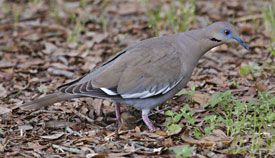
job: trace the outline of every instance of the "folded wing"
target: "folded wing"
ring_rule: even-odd
[[[89,96],[95,96],[108,98],[119,97],[124,99],[145,98],[153,97],[157,95],[164,94],[168,92],[178,84],[184,77],[184,72],[177,49],[173,45],[173,44],[165,40],[151,39],[151,41],[144,41],[134,46],[127,48],[95,70],[89,73],[82,78],[60,87],[60,91],[67,93]]]

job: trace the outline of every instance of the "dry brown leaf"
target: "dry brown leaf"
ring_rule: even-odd
[[[17,65],[14,63],[9,61],[5,61],[1,60],[0,63],[0,69],[13,67],[13,66]]]
[[[92,154],[88,154],[87,153],[86,158],[106,158],[107,155],[102,153],[90,153]],[[115,157],[114,155],[113,157]]]
[[[140,7],[140,4],[133,1],[134,2],[128,3],[122,3],[118,6],[117,10],[118,14],[123,15],[127,15],[137,13],[141,11],[142,7]]]
[[[259,81],[255,83],[255,87],[257,90],[262,92],[267,90],[268,88],[268,86],[267,86],[263,83]]]
[[[102,107],[103,109],[102,99],[93,99],[93,103],[92,106],[94,107],[96,115],[98,116],[102,116]]]
[[[33,126],[29,125],[20,125],[22,126],[18,126],[18,129],[21,131],[27,131],[33,129]]]
[[[42,138],[46,139],[53,140],[57,139],[61,137],[66,133],[63,132],[58,132],[60,133],[56,133],[52,135],[48,135],[40,136]]]
[[[208,103],[208,100],[212,97],[206,93],[204,93],[196,92],[194,96],[193,95],[193,100],[201,105],[204,105]]]
[[[3,84],[0,84],[0,98],[3,97],[3,98],[7,96],[8,95],[8,91],[3,87]]]
[[[109,36],[107,35],[109,34],[103,33],[94,33],[93,36],[93,41],[96,43],[100,43]]]
[[[168,138],[163,141],[163,145],[166,147],[170,147],[174,144],[172,139],[170,138]]]
[[[66,127],[74,125],[75,123],[65,121],[61,120],[55,120],[51,121],[45,122],[45,127],[47,128],[62,129]]]
[[[0,115],[6,114],[11,112],[12,110],[12,109],[1,106],[0,107]]]
[[[218,129],[212,131],[214,132],[211,135],[207,136],[204,137],[199,140],[194,139],[191,137],[185,134],[184,133],[181,137],[181,139],[190,144],[193,144],[198,145],[204,147],[216,147],[218,148],[226,146],[230,144],[232,140],[226,136],[224,132]]]
[[[181,134],[181,139],[185,142],[192,145],[197,145],[205,147],[210,147],[214,146],[214,142],[210,142],[210,141],[208,142],[207,140],[207,142],[194,139],[191,137],[185,134],[183,134],[182,136]]]

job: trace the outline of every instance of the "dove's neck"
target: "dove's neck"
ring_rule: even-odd
[[[198,61],[201,57],[203,55],[211,49],[219,45],[220,45],[220,43],[216,43],[210,40],[209,36],[208,38],[205,29],[199,29],[195,30],[189,31],[179,34],[179,43],[183,51],[184,58],[188,57],[188,60],[193,63],[189,63],[193,65],[196,65]]]

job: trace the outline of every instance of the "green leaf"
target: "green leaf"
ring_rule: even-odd
[[[172,135],[177,134],[182,130],[182,126],[177,124],[172,124],[167,127],[167,131],[168,135]]]
[[[184,145],[182,146],[177,146],[172,148],[173,152],[176,154],[176,158],[187,158],[192,157],[193,153],[195,149],[194,147],[190,147],[189,145]]]
[[[175,115],[175,113],[173,111],[169,110],[165,112],[166,117],[167,116],[170,116],[171,117]]]
[[[203,134],[202,133],[198,128],[195,128],[194,131],[194,137],[197,139],[201,139]]]
[[[250,72],[251,74],[251,66],[249,65],[244,65],[240,67],[240,75],[243,76],[247,76]]]
[[[172,121],[173,119],[173,123],[177,123],[181,120],[182,116],[181,114],[177,114],[173,117]]]
[[[227,105],[228,104],[234,100],[234,96],[232,95],[231,91],[224,91],[226,92],[218,93],[217,93],[213,95],[205,106],[206,107],[210,106],[213,107],[217,106],[219,104],[223,105]]]

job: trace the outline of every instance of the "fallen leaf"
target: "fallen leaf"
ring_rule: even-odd
[[[61,132],[51,135],[40,136],[40,137],[45,139],[54,140],[59,138],[63,136],[64,134],[64,132]]]
[[[53,120],[55,121],[50,121],[45,123],[45,127],[50,128],[58,129],[62,129],[66,127],[74,125],[75,123],[65,121],[61,120]]]
[[[109,36],[107,35],[109,34],[103,33],[94,33],[93,36],[93,41],[96,43],[100,43]]]
[[[196,92],[194,96],[193,95],[193,100],[201,105],[204,105],[208,103],[208,100],[212,97],[205,93]]]
[[[168,138],[164,140],[163,144],[165,147],[169,147],[173,145],[173,140],[170,138]]]
[[[140,12],[142,11],[141,9],[143,8],[138,6],[140,5],[137,3],[122,3],[118,6],[117,11],[120,15],[128,15]]]
[[[44,46],[45,44],[45,49],[43,50],[42,51],[47,54],[51,54],[52,53],[58,49],[56,46],[56,45],[53,44],[48,42],[45,42]]]
[[[6,89],[4,88],[2,84],[0,84],[0,97],[6,97],[8,93]]]
[[[177,124],[172,124],[167,127],[168,128],[167,132],[169,136],[177,134],[181,132],[182,128],[182,126]]]
[[[106,158],[106,154],[100,153],[90,153],[92,154],[88,154],[87,153],[86,158]],[[112,156],[108,155],[111,157],[118,157],[113,155]],[[118,155],[121,156],[125,156],[123,155]]]
[[[268,88],[266,85],[258,81],[258,82],[255,83],[255,88],[260,91],[262,92],[267,90]]]
[[[132,114],[129,112],[125,112],[121,113],[121,119],[122,123],[120,128],[123,130],[130,129],[134,129],[136,126],[136,120],[139,118],[137,118]]]
[[[38,87],[37,88],[40,93],[47,93],[48,91],[48,87],[44,85],[41,85]]]
[[[47,71],[53,75],[62,76],[64,76],[68,78],[73,78],[74,74],[75,73],[70,72],[70,71],[58,69],[53,67],[49,67]]]
[[[21,131],[27,131],[33,129],[33,126],[29,125],[20,125],[22,126],[18,126],[18,129]]]
[[[12,111],[12,109],[0,106],[0,115],[6,114]]]
[[[205,147],[210,147],[214,146],[214,143],[210,141],[203,141],[197,140],[185,134],[182,134],[181,137],[182,140],[187,143],[193,145],[199,145]]]
[[[214,148],[212,147],[220,148],[230,144],[230,143],[232,140],[231,138],[227,137],[225,133],[222,131],[218,129],[212,131],[214,132],[211,135],[205,136],[199,140],[193,138],[185,134],[183,134],[181,135],[181,139],[186,142],[193,145],[198,145],[204,147],[209,147]]]

